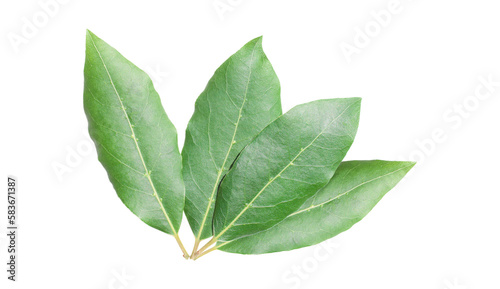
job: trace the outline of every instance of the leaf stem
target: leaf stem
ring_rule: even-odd
[[[194,255],[192,259],[195,260],[196,260],[201,257],[213,251],[218,249],[219,246],[215,246],[205,251],[200,253],[198,252]]]
[[[186,260],[190,258],[190,256],[184,246],[177,233],[176,234],[175,232],[174,237],[183,253],[183,256]]]
[[[217,241],[217,238],[214,237],[199,250],[198,251],[195,255],[201,253],[207,249],[213,244]]]
[[[191,254],[191,259],[195,260],[194,259],[194,257],[196,254],[201,240],[197,238],[196,237],[195,242],[192,253]]]
[[[229,241],[230,242],[225,242],[218,245],[212,247],[206,250],[202,251],[201,250],[195,253],[192,257],[193,260],[196,260],[201,257],[211,252],[216,250],[221,247],[231,242]]]

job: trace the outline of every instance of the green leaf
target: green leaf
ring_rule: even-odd
[[[396,185],[415,164],[411,162],[396,162],[373,160],[375,161],[350,161],[342,163],[329,183],[303,204],[301,208],[268,230],[234,240],[222,246],[219,250],[235,253],[246,254],[259,254],[291,250],[316,244],[333,237],[346,230],[366,216],[382,197]]]
[[[99,159],[106,170],[109,178],[121,200],[132,212],[148,225],[169,234],[177,235],[181,222],[184,203],[184,188],[181,171],[181,158],[178,148],[176,130],[164,111],[159,97],[148,75],[123,57],[120,53],[87,30],[86,47],[84,97],[84,106],[89,124],[89,132],[96,146]]]
[[[227,171],[237,155],[265,126],[281,115],[280,86],[278,79],[262,48],[262,38],[260,37],[249,42],[240,50],[233,55],[219,67],[197,100],[194,113],[187,127],[185,143],[182,153],[183,159],[183,172],[186,188],[186,203],[185,212],[193,232],[198,240],[204,239],[212,236],[212,219],[217,189],[220,181]]]
[[[312,195],[328,183],[353,142],[358,127],[361,98],[347,98],[320,100],[297,106],[270,124],[244,149],[232,168],[221,183],[217,200],[214,218],[214,241],[226,242],[265,230],[273,226],[298,209]]]

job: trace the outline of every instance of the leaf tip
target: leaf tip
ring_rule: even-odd
[[[400,163],[402,168],[405,172],[405,174],[409,172],[417,163],[418,162],[412,161],[403,161],[401,162]]]
[[[348,99],[352,102],[349,102],[354,106],[355,106],[358,111],[361,109],[362,99],[361,97],[353,97]],[[358,116],[359,118],[359,115]]]
[[[93,40],[97,38],[95,34],[88,29],[86,29],[86,37],[87,47],[92,43],[95,41]]]
[[[362,98],[360,97],[353,97],[350,99],[354,102],[352,103],[357,103],[361,104],[362,100]]]
[[[250,43],[254,44],[255,45],[262,46],[262,44],[263,36],[258,36],[260,37],[257,37],[250,41]]]
[[[96,35],[88,29],[86,29],[86,36],[88,37],[92,37]]]
[[[98,36],[88,29],[86,29],[86,31],[87,41],[92,40],[94,42],[102,42],[101,38],[98,37]]]

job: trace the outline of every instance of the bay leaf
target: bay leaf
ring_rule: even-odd
[[[226,242],[265,230],[275,225],[294,212],[310,197],[329,182],[353,142],[358,127],[361,98],[340,98],[315,101],[297,106],[268,125],[242,152],[220,185],[214,216],[214,237],[212,241]]]
[[[145,223],[152,227],[177,237],[177,233],[181,223],[184,204],[184,186],[181,171],[181,157],[178,147],[176,130],[164,111],[159,97],[148,75],[125,58],[119,52],[92,33],[87,30],[86,45],[86,55],[84,73],[84,107],[89,126],[89,133],[96,146],[99,160],[107,171],[110,180],[119,197],[126,206]]]
[[[251,41],[228,59],[218,68],[197,100],[194,113],[187,127],[185,143],[182,151],[183,161],[183,172],[186,188],[186,203],[185,212],[192,230],[198,241],[212,236],[212,219],[218,185],[239,152],[268,124],[281,115],[280,88],[279,81],[271,65],[262,48],[262,36]]]
[[[230,242],[220,244],[219,250],[242,254],[260,254],[291,250],[317,244],[333,237],[346,230],[365,217],[382,198],[388,192],[405,176],[415,163],[407,162],[373,160],[371,161],[350,161],[341,163],[330,182],[308,200],[296,211],[279,223],[267,230],[237,239]]]

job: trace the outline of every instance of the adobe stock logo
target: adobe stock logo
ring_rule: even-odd
[[[163,69],[163,65],[159,63],[155,63],[153,67],[153,65],[145,65],[144,67],[144,71],[148,74],[152,81],[156,89],[157,88],[158,88],[166,82],[171,75],[171,73]]]
[[[486,75],[479,75],[477,78],[477,85],[465,97],[457,101],[444,111],[442,115],[442,119],[446,126],[438,126],[431,131],[429,136],[423,139],[416,139],[415,144],[417,148],[410,152],[409,156],[404,157],[400,155],[399,159],[403,160],[408,159],[419,163],[423,163],[433,154],[438,150],[439,146],[447,141],[451,132],[458,130],[462,127],[466,120],[473,116],[474,114],[481,106],[486,105],[487,101],[497,95],[500,88],[500,83],[493,73]]]
[[[21,20],[22,24],[18,32],[11,32],[6,35],[11,45],[16,53],[19,53],[21,46],[29,43],[31,39],[35,37],[39,34],[40,30],[47,26],[51,19],[57,16],[60,12],[61,6],[67,4],[70,0],[39,0],[38,3],[39,9],[30,16],[32,17],[22,17]]]
[[[111,272],[113,276],[113,277],[109,280],[107,289],[124,289],[129,287],[131,281],[135,279],[134,276],[127,273],[125,268],[122,268],[121,272],[118,271],[114,269]]]
[[[60,183],[64,182],[67,175],[73,172],[84,162],[85,158],[94,152],[95,148],[92,142],[89,138],[85,136],[77,144],[73,146],[67,145],[65,148],[65,152],[64,157],[60,160],[55,160],[51,162],[51,166],[53,171]]]
[[[344,41],[340,43],[340,48],[347,63],[351,63],[354,55],[358,55],[362,53],[363,49],[367,48],[371,44],[372,40],[380,35],[384,29],[388,27],[392,22],[396,15],[400,14],[403,10],[403,3],[399,0],[391,0],[384,9],[376,11],[374,10],[370,12],[371,19],[362,26],[361,27],[357,26],[354,29],[354,34],[351,42],[346,42]],[[411,2],[413,0],[406,0]]]
[[[220,20],[223,21],[225,20],[225,15],[226,13],[234,11],[235,9],[236,8],[242,4],[243,0],[215,0],[213,3],[214,10],[215,10]]]
[[[326,261],[331,258],[334,253],[340,246],[339,244],[330,239],[319,244],[314,247],[312,255],[303,259],[301,263],[293,265],[290,270],[285,271],[282,276],[282,281],[286,284],[292,285],[288,288],[296,289],[301,287],[303,281],[308,280],[313,273],[319,269],[320,264]]]
[[[443,289],[468,289],[468,287],[458,282],[458,281],[456,278],[452,281],[446,279],[445,278],[444,283],[446,287]]]

